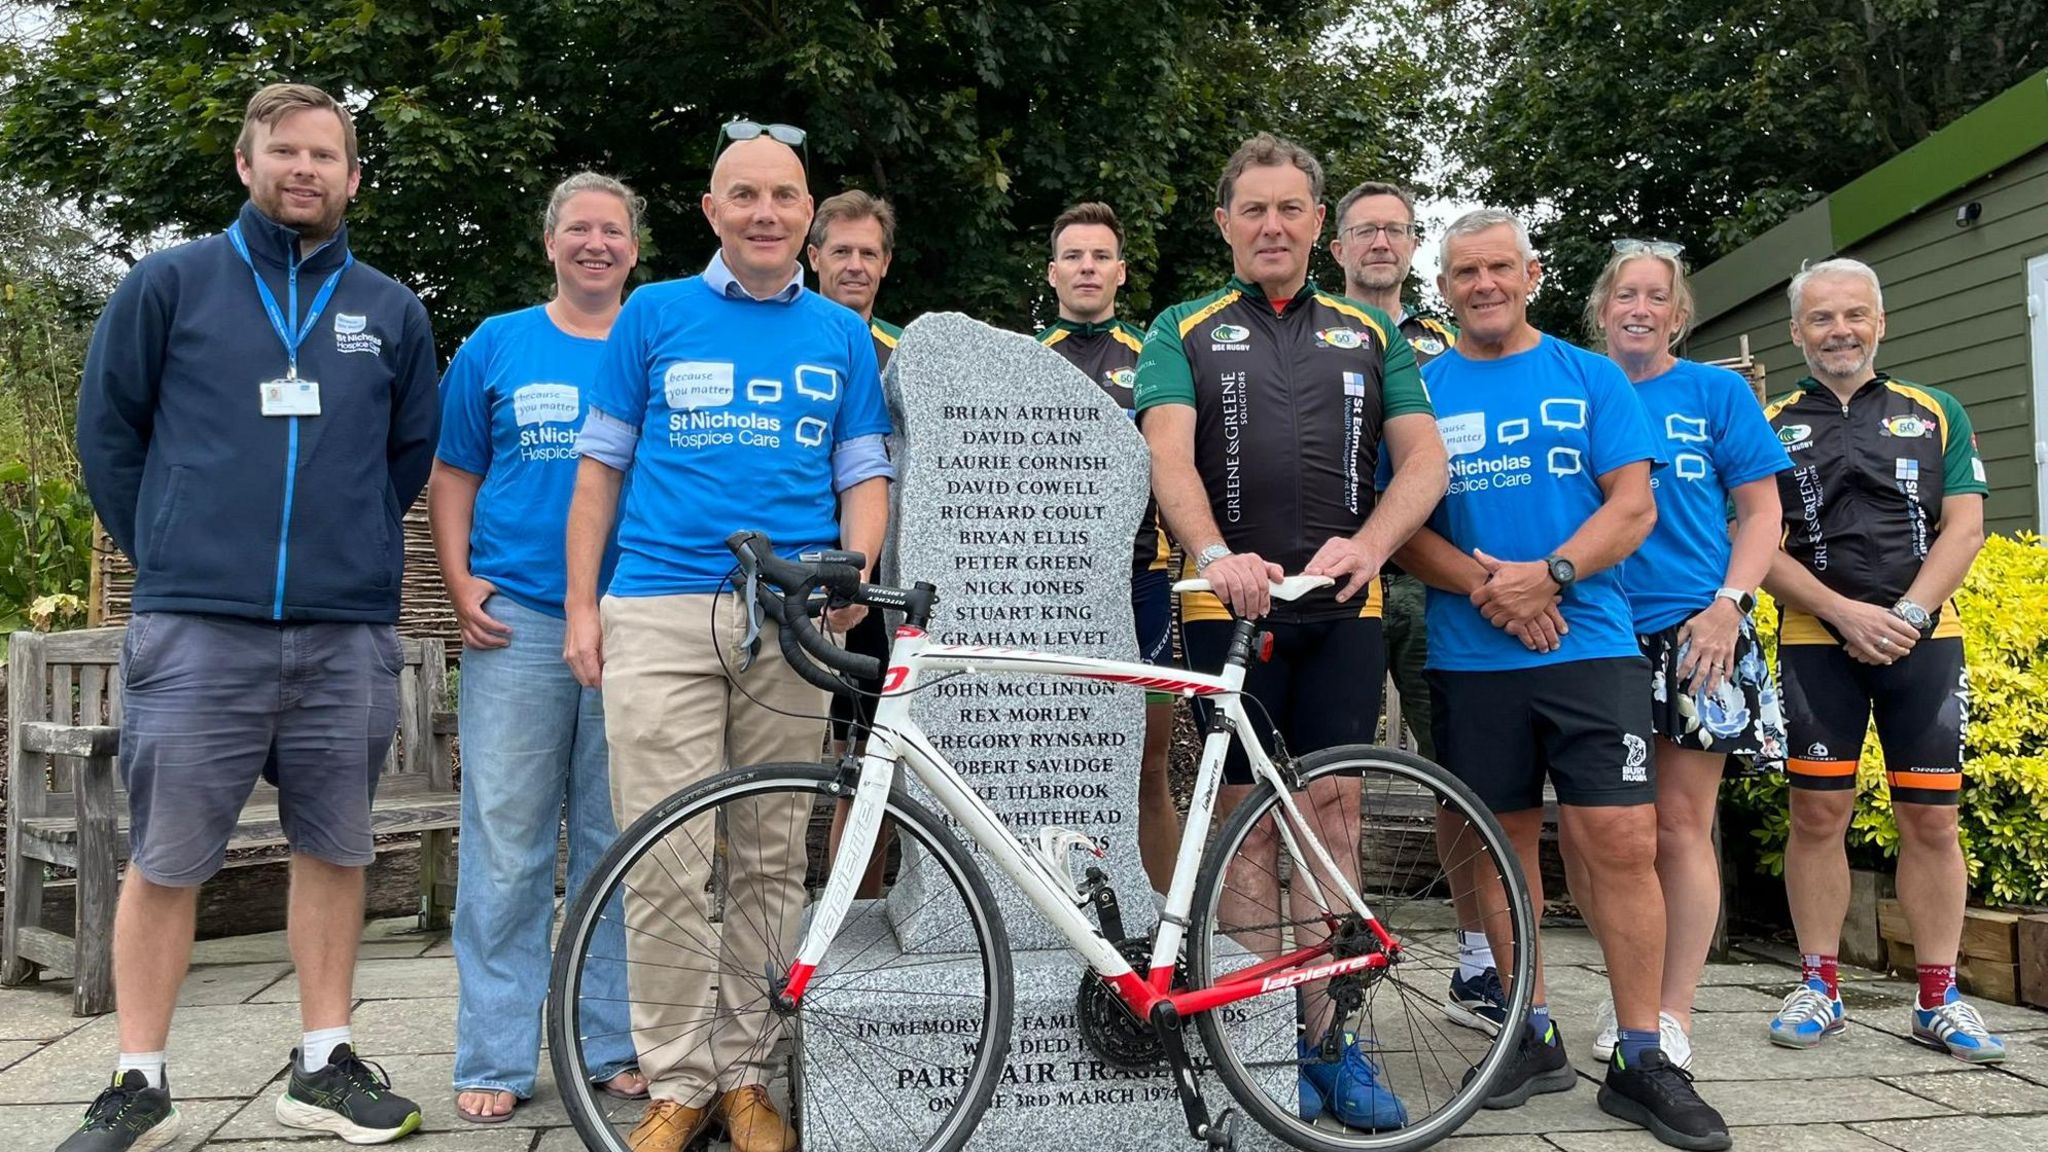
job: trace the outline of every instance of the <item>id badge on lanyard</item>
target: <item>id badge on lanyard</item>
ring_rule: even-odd
[[[266,417],[313,417],[321,414],[319,381],[299,377],[296,366],[297,354],[354,259],[352,253],[345,256],[343,265],[327,278],[314,297],[302,323],[293,323],[297,315],[297,277],[295,268],[288,278],[287,308],[281,309],[273,293],[258,271],[237,224],[228,228],[228,237],[240,257],[249,268],[268,319],[285,350],[287,363],[285,376],[258,382],[260,413]]]

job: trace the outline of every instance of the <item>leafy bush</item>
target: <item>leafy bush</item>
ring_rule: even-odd
[[[2048,744],[2048,642],[2048,547],[2030,533],[2013,537],[1991,536],[1956,599],[1964,627],[1970,693],[1964,788],[1958,813],[1974,898],[2001,903],[2048,903]],[[1852,863],[1869,868],[1897,855],[1898,835],[1883,777],[1882,753],[1872,732],[1866,734],[1859,770],[1860,795],[1848,837]],[[1733,782],[1724,789],[1725,814],[1732,824],[1746,825],[1759,845],[1759,863],[1773,874],[1781,873],[1788,826],[1784,777],[1772,776]],[[1777,612],[1768,597],[1759,597],[1758,624],[1775,663]]]
[[[30,480],[25,466],[17,462],[0,466],[0,634],[23,628],[50,630],[84,625],[91,570],[93,509],[81,488],[61,479]]]

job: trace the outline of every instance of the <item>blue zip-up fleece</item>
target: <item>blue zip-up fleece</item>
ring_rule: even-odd
[[[79,400],[78,446],[89,495],[104,526],[137,568],[133,609],[300,621],[397,622],[403,561],[402,517],[427,481],[438,433],[437,365],[427,312],[412,291],[358,260],[349,267],[298,352],[298,376],[319,382],[319,416],[263,416],[258,384],[286,376],[287,354],[265,311],[248,265],[223,233],[150,255],[134,267],[113,294],[93,334]],[[345,229],[302,260],[297,235],[245,203],[238,228],[282,312],[296,280],[297,325],[302,324],[323,282],[345,263]]]

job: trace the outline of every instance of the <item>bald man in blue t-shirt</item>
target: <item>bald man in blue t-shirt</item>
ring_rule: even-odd
[[[857,314],[804,288],[798,260],[814,210],[802,165],[785,138],[803,139],[796,129],[735,122],[720,137],[737,141],[718,157],[702,207],[721,244],[702,275],[643,287],[627,300],[607,343],[591,393],[568,529],[567,657],[582,682],[603,687],[614,805],[621,828],[684,786],[735,765],[819,759],[825,733],[826,696],[797,676],[768,635],[747,670],[736,668],[746,614],[734,595],[714,601],[734,563],[724,539],[741,528],[765,532],[783,554],[842,545],[873,559],[883,539],[891,469],[882,443],[889,428],[869,330]],[[766,1010],[765,964],[791,950],[804,906],[805,819],[776,809],[802,798],[760,800],[760,820],[726,828],[727,891],[756,909],[739,931],[729,910],[718,973],[674,963],[676,936],[711,933],[701,902],[712,854],[710,845],[626,902],[633,1026],[652,1100],[628,1142],[635,1152],[677,1152],[721,1119],[737,1152],[783,1152],[795,1138],[766,1095],[779,1023]],[[619,557],[601,605],[596,576],[615,519]],[[834,613],[835,627],[851,627],[865,610],[854,606]]]

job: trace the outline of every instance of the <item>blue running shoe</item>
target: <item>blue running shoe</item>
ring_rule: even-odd
[[[1803,982],[1787,996],[1780,1010],[1769,1024],[1769,1037],[1772,1043],[1784,1047],[1805,1049],[1817,1046],[1827,1037],[1842,1032],[1846,1027],[1845,1010],[1839,996],[1830,996],[1822,985],[1815,982]]]
[[[1961,1060],[1973,1063],[1991,1063],[2003,1061],[2007,1056],[2003,1040],[1990,1032],[1977,1011],[1961,999],[1959,991],[1951,985],[1943,1004],[1933,1009],[1914,1008],[1912,1039],[1945,1052]]]
[[[1454,971],[1443,1006],[1444,1015],[1455,1024],[1496,1036],[1507,1018],[1507,999],[1496,968],[1488,967],[1479,975],[1467,981]]]
[[[1298,1109],[1300,1117],[1305,1120],[1313,1121],[1325,1113],[1327,1107],[1327,1103],[1320,1088],[1304,1069],[1298,1080],[1298,1088],[1299,1098]]]
[[[1303,1081],[1317,1090],[1331,1114],[1347,1127],[1368,1131],[1389,1131],[1407,1126],[1408,1118],[1405,1106],[1394,1092],[1379,1082],[1379,1073],[1369,1059],[1354,1033],[1343,1033],[1344,1050],[1340,1059],[1328,1062],[1321,1057],[1321,1046],[1298,1041]]]

